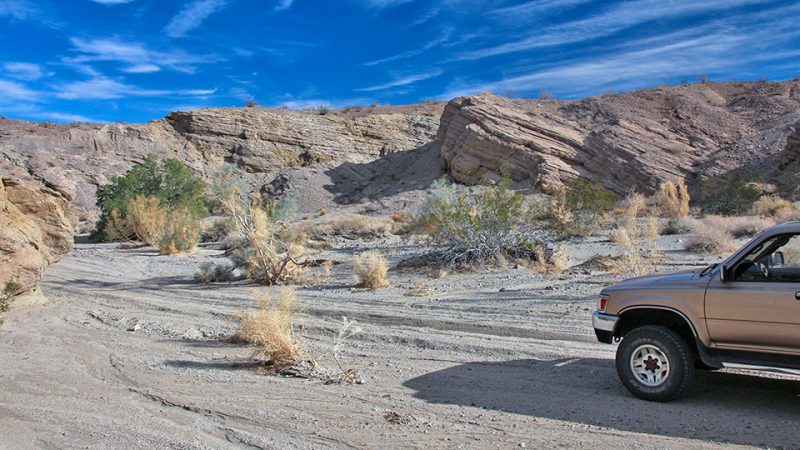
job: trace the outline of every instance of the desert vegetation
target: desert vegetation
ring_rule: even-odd
[[[283,288],[274,300],[267,291],[258,291],[254,293],[258,307],[257,311],[245,315],[240,322],[240,328],[233,340],[253,345],[255,349],[255,355],[264,360],[271,368],[279,369],[299,362],[303,359],[300,310],[296,293],[292,288]]]
[[[0,325],[3,325],[3,315],[8,312],[14,299],[22,290],[22,286],[16,279],[12,279],[5,282],[2,289],[0,292]]]
[[[565,236],[583,236],[595,234],[602,228],[606,221],[607,215],[614,203],[614,196],[600,182],[581,178],[574,178],[565,182],[564,187],[553,192],[549,202],[547,211],[550,227]]]
[[[388,271],[388,260],[376,250],[372,250],[355,256],[353,263],[353,269],[358,281],[358,286],[371,289],[374,289],[386,286],[388,283],[386,278]]]
[[[136,239],[149,246],[157,247],[162,255],[170,255],[190,252],[197,244],[200,236],[200,220],[206,213],[205,183],[187,166],[177,159],[158,160],[151,155],[143,163],[135,165],[123,176],[114,177],[109,184],[97,188],[97,205],[102,212],[91,237],[100,240],[122,241]]]

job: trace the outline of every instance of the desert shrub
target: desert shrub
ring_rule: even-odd
[[[203,194],[205,186],[202,180],[184,163],[176,159],[165,159],[158,161],[156,157],[151,155],[143,163],[134,165],[125,175],[113,177],[110,183],[97,189],[96,198],[101,214],[92,236],[94,239],[107,241],[111,239],[108,226],[114,214],[117,223],[126,222],[133,199],[138,197],[155,198],[168,213],[180,209],[197,218],[202,217],[206,211],[206,200]]]
[[[765,217],[776,217],[784,214],[788,211],[794,209],[793,204],[789,201],[778,196],[763,196],[754,202],[750,210],[751,215]]]
[[[566,246],[562,244],[552,253],[549,259],[549,263],[547,269],[547,273],[557,276],[560,276],[567,268],[569,263],[569,259]]]
[[[628,206],[613,232],[613,240],[622,255],[618,258],[613,260],[614,271],[626,277],[637,276],[652,272],[655,267],[654,261],[658,257],[656,240],[659,234],[658,220],[651,216],[646,219],[643,227],[639,223],[639,215],[643,209],[642,207],[643,201],[637,200],[638,194],[629,197]]]
[[[356,256],[353,261],[353,268],[359,282],[359,287],[374,289],[386,286],[388,284],[386,279],[388,270],[388,260],[377,251],[369,251]]]
[[[215,283],[229,281],[232,279],[235,268],[233,265],[223,263],[219,264],[211,262],[205,262],[200,265],[198,270],[194,275],[195,282],[205,284]]]
[[[352,239],[360,238],[365,239],[376,239],[390,234],[396,230],[400,229],[400,223],[387,218],[377,217],[372,217],[360,214],[345,213],[347,214],[331,215],[330,219],[320,225],[317,230],[320,234],[332,236],[340,236]]]
[[[701,227],[709,227],[725,231],[735,238],[751,237],[759,233],[770,226],[774,225],[774,221],[766,218],[746,216],[731,217],[715,216],[706,216],[701,222],[695,222],[694,229],[698,229]]]
[[[679,179],[675,182],[666,182],[661,184],[658,191],[655,196],[656,201],[663,216],[672,219],[681,219],[687,217],[689,213],[690,196],[686,185],[683,179]]]
[[[215,220],[211,225],[203,230],[200,237],[201,242],[222,242],[231,234],[235,231],[235,224],[232,219],[228,218]]]
[[[739,176],[733,175],[725,175],[727,176],[718,177],[707,180],[701,184],[700,189],[699,204],[706,213],[726,215],[739,215],[744,213],[751,209],[754,203],[759,199],[761,195],[757,187],[750,182]]]
[[[707,218],[703,221],[699,222],[697,227],[693,231],[693,235],[687,241],[685,248],[691,252],[716,255],[725,255],[737,249],[734,241],[733,236],[725,227],[718,226]]]
[[[285,287],[280,293],[277,300],[272,300],[269,293],[265,291],[257,294],[258,310],[243,317],[240,324],[240,329],[234,337],[236,341],[248,343],[255,346],[257,355],[266,359],[269,364],[275,367],[287,366],[299,362],[302,358],[299,309],[295,290]]]
[[[454,266],[477,263],[496,262],[501,258],[515,258],[536,259],[535,251],[542,243],[535,236],[534,218],[539,215],[539,206],[531,203],[521,194],[511,191],[508,178],[496,184],[485,185],[478,189],[470,188],[466,193],[459,193],[455,185],[442,179],[435,182],[429,190],[430,194],[422,208],[416,221],[420,227],[440,248],[429,256],[445,266]]]
[[[164,230],[158,245],[159,250],[161,255],[172,255],[189,253],[194,250],[200,238],[200,225],[198,219],[194,217],[189,213],[184,210],[175,210],[165,225]]]
[[[2,291],[0,291],[0,325],[4,324],[2,316],[9,311],[14,298],[22,292],[22,286],[15,278],[5,282]]]
[[[690,217],[686,217],[681,219],[669,219],[661,230],[661,234],[666,235],[681,235],[690,233],[696,226],[697,219]]]
[[[609,191],[598,181],[577,177],[564,182],[564,188],[554,192],[549,203],[548,212],[551,227],[562,234],[569,236],[593,235],[603,224],[607,213],[613,205],[614,199],[613,194]]]
[[[112,240],[124,240],[132,237],[150,246],[158,246],[165,232],[165,228],[168,222],[167,211],[160,203],[157,197],[138,195],[128,201],[124,215],[117,210],[112,210],[105,229],[106,236]]]
[[[237,267],[242,268],[245,276],[265,285],[286,284],[299,276],[307,264],[307,251],[304,244],[292,241],[290,219],[296,209],[293,200],[273,201],[265,201],[256,197],[251,197],[249,186],[235,178],[230,167],[225,167],[218,174],[211,190],[221,209],[234,221],[237,234],[241,236],[236,247],[232,249],[231,259]]]

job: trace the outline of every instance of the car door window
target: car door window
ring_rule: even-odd
[[[800,282],[800,235],[785,234],[776,236],[766,240],[748,253],[734,268],[733,280],[741,281]]]

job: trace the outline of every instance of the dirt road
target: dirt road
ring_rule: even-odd
[[[390,271],[393,286],[379,291],[353,290],[349,264],[336,265],[331,283],[297,289],[306,311],[307,355],[325,367],[336,368],[330,350],[342,315],[358,320],[365,330],[345,345],[344,363],[361,374],[363,385],[324,385],[321,381],[260,375],[248,348],[224,342],[235,329],[234,316],[253,307],[250,285],[239,283],[205,286],[191,282],[198,263],[220,254],[208,248],[188,257],[157,257],[148,249],[124,250],[112,245],[81,244],[65,259],[49,269],[43,287],[51,303],[12,310],[0,332],[0,448],[396,448],[407,447],[448,448],[704,448],[737,445],[783,447],[800,446],[800,381],[737,372],[700,373],[692,396],[669,404],[646,403],[633,398],[618,384],[613,365],[613,347],[595,343],[589,321],[597,291],[609,279],[579,272],[555,281],[521,268],[434,279]],[[671,264],[696,264],[698,258],[672,251]],[[336,258],[349,262],[351,249],[335,249]],[[397,247],[393,262],[407,250]]]

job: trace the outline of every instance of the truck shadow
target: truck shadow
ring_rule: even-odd
[[[597,359],[551,361],[523,360],[503,362],[471,362],[430,373],[405,381],[404,386],[414,390],[415,397],[431,403],[470,406],[532,416],[606,427],[627,431],[739,444],[776,447],[795,447],[800,440],[800,430],[797,426],[800,415],[800,382],[738,373],[697,371],[694,389],[684,398],[668,403],[645,402],[633,397],[619,383],[613,361]]]

